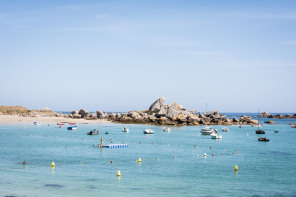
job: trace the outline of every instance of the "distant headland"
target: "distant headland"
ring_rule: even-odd
[[[47,108],[40,110],[29,110],[22,106],[0,106],[0,115],[24,117],[38,118],[39,117],[50,117],[80,120],[94,120],[109,121],[117,123],[132,124],[141,124],[164,125],[203,125],[239,125],[237,124],[246,125],[246,124],[253,125],[258,124],[258,120],[253,119],[249,116],[243,115],[239,118],[228,118],[224,115],[217,112],[219,111],[210,111],[202,114],[201,112],[196,113],[196,110],[188,110],[183,106],[175,102],[170,104],[164,104],[165,98],[159,98],[152,103],[148,109],[141,111],[132,111],[125,113],[115,113],[111,112],[109,113],[98,110],[94,113],[91,113],[84,109],[74,110],[70,113],[66,114],[55,112]],[[259,117],[276,118],[280,119],[285,118],[296,118],[296,114],[283,116],[282,114],[275,115],[271,115],[265,112],[257,116]]]

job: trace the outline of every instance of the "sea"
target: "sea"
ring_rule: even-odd
[[[296,196],[296,128],[291,128],[290,122],[296,123],[296,119],[276,119],[258,118],[266,135],[255,134],[256,127],[244,125],[240,129],[238,125],[228,126],[230,132],[222,132],[222,126],[213,126],[223,138],[216,141],[209,136],[200,135],[201,126],[185,126],[171,127],[171,132],[163,132],[163,126],[105,123],[77,124],[77,130],[67,130],[67,124],[60,128],[55,124],[43,124],[39,125],[27,124],[20,124],[0,125],[0,196],[31,197],[39,196],[43,197],[88,196],[125,196],[129,197],[148,196],[270,196]],[[102,137],[105,145],[110,144],[111,140],[117,144],[128,144],[127,148],[97,148]],[[152,129],[155,133],[151,135],[143,135],[143,130],[147,128]],[[100,131],[99,135],[86,135],[92,128]],[[277,122],[273,126],[262,123],[268,119]],[[240,117],[240,113],[224,113],[229,117]],[[267,137],[271,141],[267,142],[257,141],[259,137]],[[127,133],[121,131],[125,125],[131,130]],[[256,118],[257,114],[246,114]],[[50,167],[53,161],[56,167]],[[116,176],[119,170],[122,176]],[[234,170],[236,165],[239,171]],[[137,162],[140,157],[141,162]]]

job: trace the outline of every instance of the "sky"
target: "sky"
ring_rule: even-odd
[[[166,103],[177,102],[189,109],[205,111],[207,102],[207,110],[217,110],[221,112],[258,112],[259,107],[260,111],[275,112],[296,112],[295,98],[296,51],[296,1],[292,0],[243,0],[239,1],[235,0],[184,0],[180,1],[170,0],[155,1],[151,0],[98,0],[53,0],[49,1],[29,0],[0,1],[0,105],[21,105],[31,109],[40,109],[48,107],[56,111],[78,110],[82,108],[92,111],[117,111],[144,110],[158,98],[165,97]]]

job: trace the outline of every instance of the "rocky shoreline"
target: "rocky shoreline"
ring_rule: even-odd
[[[296,119],[296,114],[290,115],[292,114],[288,114],[284,116],[282,114],[272,115],[266,112],[264,112],[261,114],[257,116],[260,117],[272,118],[277,119],[288,119],[292,118]]]
[[[258,124],[258,120],[252,119],[252,117],[243,115],[240,119],[236,118],[231,119],[222,114],[219,114],[218,111],[210,111],[203,114],[200,112],[196,113],[196,110],[188,110],[183,106],[175,102],[170,104],[164,104],[164,98],[160,98],[153,102],[147,110],[139,111],[132,111],[124,113],[103,112],[99,110],[94,113],[91,113],[84,109],[78,111],[74,110],[69,114],[58,113],[53,111],[49,109],[37,110],[29,110],[21,106],[0,106],[0,114],[7,115],[17,115],[21,117],[61,117],[74,119],[97,120],[104,120],[113,122],[117,123],[132,124],[141,124],[164,125],[237,125],[239,124],[244,125],[248,124],[249,125]],[[296,114],[292,115],[285,115],[279,114],[274,116],[265,112],[257,116],[259,117],[263,117],[280,119],[285,118],[296,118]],[[266,121],[266,123],[274,124],[274,121]]]
[[[58,113],[53,111],[49,109],[37,110],[27,110],[26,108],[19,106],[0,106],[0,114],[7,115],[17,115],[21,117],[61,117],[74,119],[97,120],[105,120],[117,123],[132,124],[141,124],[164,125],[210,125],[236,125],[240,124],[244,125],[247,124],[251,125],[254,124],[258,124],[258,121],[253,119],[249,116],[241,116],[240,119],[236,118],[231,119],[222,114],[219,114],[218,111],[210,111],[203,114],[200,112],[196,113],[196,110],[188,110],[183,106],[175,102],[170,104],[164,105],[164,98],[159,98],[154,102],[150,105],[149,109],[142,111],[132,111],[125,113],[115,113],[111,112],[109,113],[103,112],[99,110],[94,113],[90,113],[86,110],[82,109],[78,111],[74,110],[69,114]]]

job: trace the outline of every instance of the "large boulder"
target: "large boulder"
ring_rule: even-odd
[[[178,103],[174,103],[169,105],[167,110],[166,112],[166,116],[170,118],[176,117],[181,113]]]
[[[81,115],[77,114],[73,114],[73,118],[81,118]]]
[[[247,122],[249,124],[258,124],[258,120],[252,119],[248,119]]]
[[[218,111],[216,110],[212,111],[209,111],[205,113],[204,112],[204,116],[209,117],[212,115],[214,116],[219,115]]]
[[[101,119],[99,118],[104,118],[105,116],[104,112],[103,112],[99,110],[97,110],[96,113],[97,118],[98,118]]]
[[[78,114],[78,111],[77,110],[73,110],[71,113],[72,115],[77,114]]]
[[[233,122],[239,122],[239,119],[237,118],[233,118]]]
[[[81,117],[81,118],[85,118],[89,116],[89,112],[87,110],[83,109],[82,109],[77,113],[82,116]]]
[[[152,104],[151,105],[149,108],[150,113],[151,112],[153,112],[157,111],[158,112],[161,108],[163,105],[165,99],[164,98],[160,98],[158,99]]]
[[[162,106],[159,111],[158,114],[159,115],[164,115],[168,112],[167,111],[164,106]]]
[[[127,116],[128,114],[128,117],[135,118],[139,116],[139,113],[134,111],[130,111],[132,112],[128,112]]]

